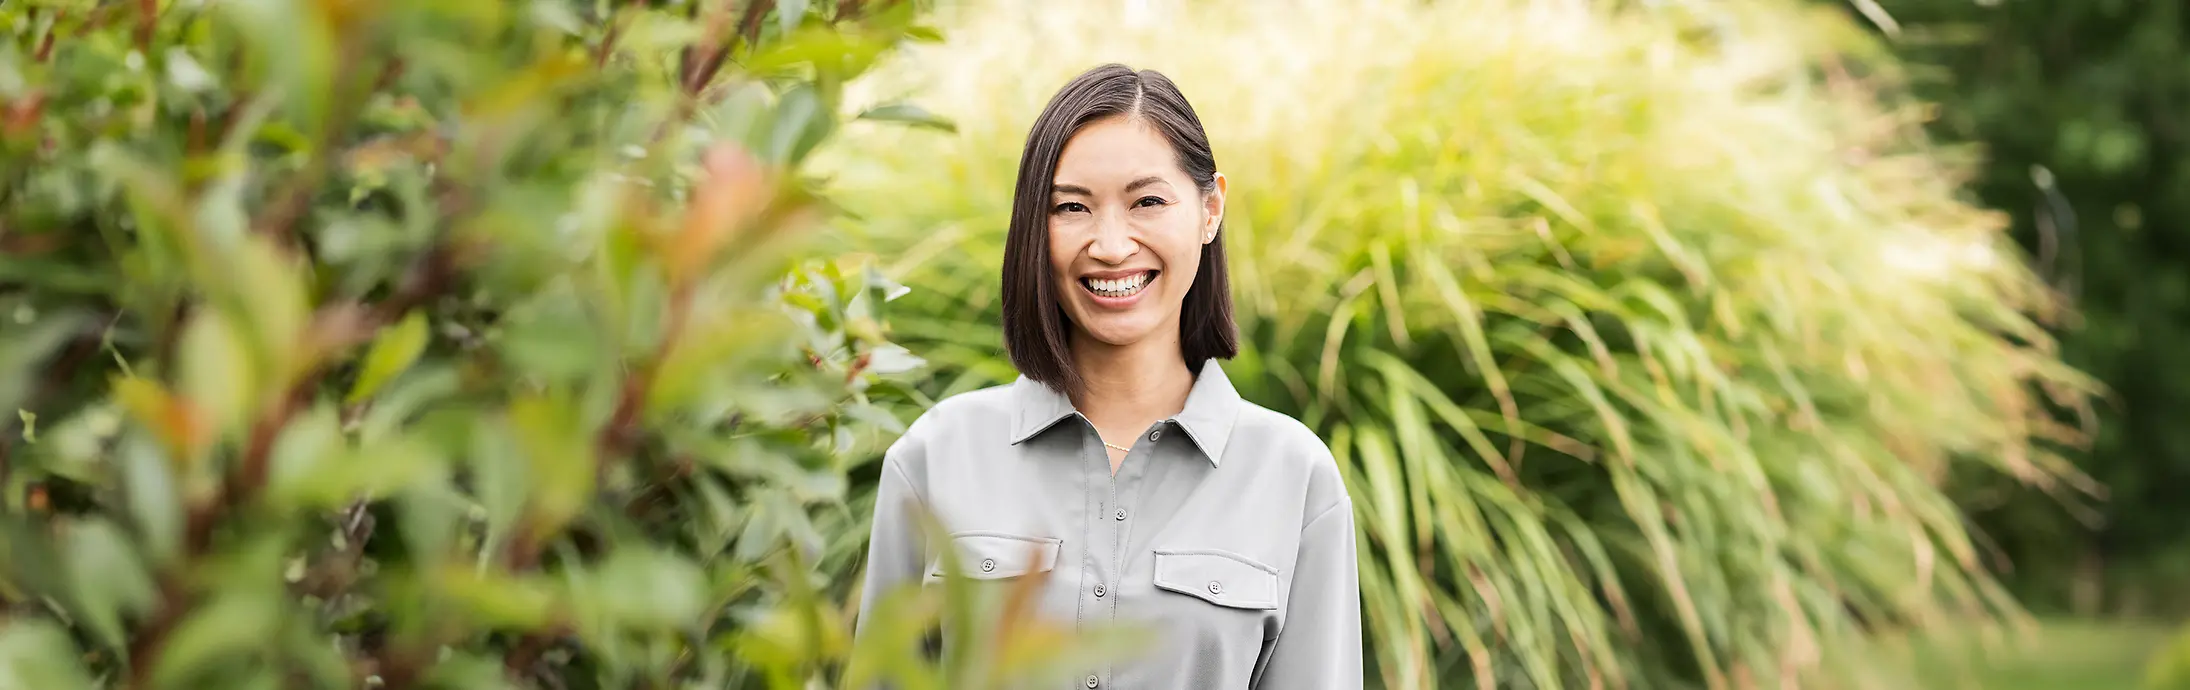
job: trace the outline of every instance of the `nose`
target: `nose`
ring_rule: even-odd
[[[1123,264],[1139,252],[1140,245],[1134,237],[1128,224],[1113,214],[1106,213],[1098,220],[1092,243],[1088,248],[1089,257],[1102,263],[1114,265]]]

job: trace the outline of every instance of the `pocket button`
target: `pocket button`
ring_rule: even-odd
[[[1223,591],[1223,587],[1220,581],[1212,581],[1208,583],[1207,590],[1214,595],[1221,595]]]
[[[984,559],[980,566],[983,572],[993,572],[996,568],[996,563],[994,559]]]

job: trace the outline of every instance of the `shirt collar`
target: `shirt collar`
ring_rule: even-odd
[[[1209,359],[1203,364],[1181,411],[1166,420],[1180,426],[1213,467],[1219,463],[1235,422],[1242,400],[1216,359]],[[1013,385],[1014,407],[1010,442],[1016,445],[1054,426],[1064,419],[1079,415],[1067,396],[1043,384],[1021,376]]]

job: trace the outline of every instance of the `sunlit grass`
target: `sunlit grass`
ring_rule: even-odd
[[[917,288],[898,313],[896,334],[940,366],[939,393],[1009,380],[996,323],[996,270],[1023,131],[1053,89],[1079,70],[1109,59],[1165,70],[1197,104],[1235,191],[1226,232],[1247,350],[1228,370],[1251,398],[1302,419],[1326,435],[1345,471],[1364,537],[1363,594],[1377,673],[1389,687],[1762,687],[1832,669],[1859,630],[2015,614],[1937,483],[1953,467],[1980,467],[2050,484],[2063,476],[2046,442],[2075,439],[2054,412],[2080,405],[2089,384],[2059,364],[2035,319],[2052,309],[1993,215],[1959,202],[1959,173],[1911,136],[1915,115],[1879,107],[1864,84],[1820,66],[1846,25],[1783,3],[1617,15],[1576,3],[1241,0],[1198,3],[976,3],[948,23],[949,43],[916,51],[862,87],[877,102],[909,94],[959,124],[956,135],[851,130],[829,173],[861,221],[845,229],[889,258],[892,273]]]

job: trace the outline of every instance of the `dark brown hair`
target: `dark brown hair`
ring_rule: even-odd
[[[1119,64],[1105,64],[1083,73],[1062,87],[1031,126],[1021,158],[1005,250],[1002,278],[1002,321],[1007,351],[1015,367],[1026,377],[1068,394],[1078,394],[1084,383],[1070,355],[1070,322],[1059,302],[1049,257],[1048,218],[1054,174],[1061,152],[1068,140],[1089,123],[1120,116],[1139,118],[1162,134],[1174,150],[1179,167],[1203,194],[1214,193],[1216,168],[1207,135],[1193,108],[1169,78],[1153,70],[1134,70]],[[1183,359],[1194,370],[1209,358],[1231,358],[1238,353],[1221,222],[1215,240],[1202,245],[1199,270],[1182,306],[1180,340]]]

